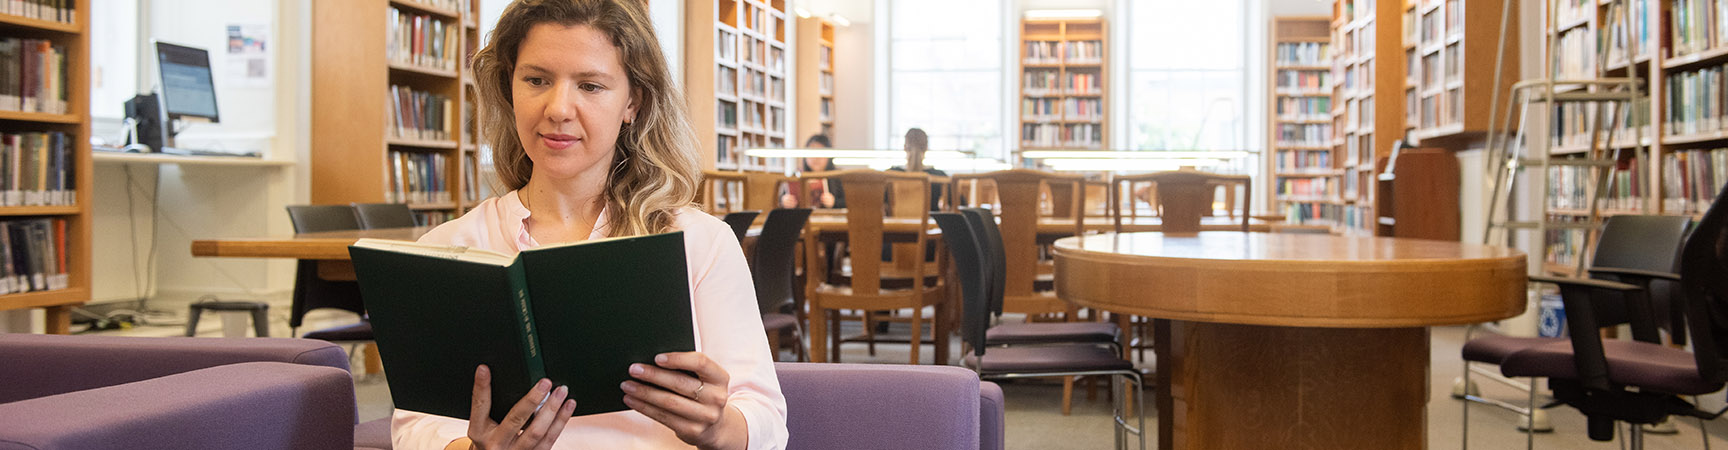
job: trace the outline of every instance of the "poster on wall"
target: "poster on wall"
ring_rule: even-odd
[[[267,24],[232,24],[227,26],[228,41],[226,59],[226,79],[238,86],[257,87],[268,87],[271,83],[270,54],[267,47],[269,29]]]

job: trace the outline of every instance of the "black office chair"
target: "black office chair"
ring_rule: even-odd
[[[803,305],[796,300],[794,278],[796,244],[811,213],[811,209],[776,209],[769,212],[754,246],[751,271],[764,327],[776,356],[780,348],[779,337],[789,332],[795,340],[795,352],[799,361],[804,361],[808,358],[803,329]]]
[[[294,336],[336,342],[350,342],[369,341],[373,339],[370,323],[364,320],[355,324],[315,331],[299,336],[298,329],[302,324],[306,313],[315,309],[330,308],[350,311],[364,318],[365,310],[357,283],[353,281],[330,281],[317,278],[317,262],[312,260],[299,260],[297,264],[295,287],[292,297],[291,312],[289,323]],[[305,233],[362,229],[354,208],[348,205],[297,205],[286,207],[296,233]]]
[[[1544,345],[1513,353],[1501,365],[1503,375],[1549,378],[1557,402],[1576,408],[1586,416],[1590,438],[1599,441],[1612,440],[1616,422],[1631,423],[1627,437],[1631,449],[1642,449],[1642,425],[1658,423],[1672,415],[1689,416],[1710,421],[1723,413],[1701,411],[1681,397],[1717,392],[1728,380],[1728,349],[1720,346],[1728,337],[1728,247],[1728,201],[1728,190],[1721,192],[1687,240],[1681,254],[1680,275],[1658,271],[1619,269],[1609,271],[1628,283],[1536,277],[1531,278],[1559,285],[1567,313],[1566,321],[1571,334],[1569,341]],[[1605,292],[1618,292],[1632,299],[1624,303],[1629,311],[1650,321],[1651,311],[1638,303],[1652,280],[1679,281],[1686,295],[1675,299],[1686,307],[1686,325],[1694,349],[1693,353],[1651,342],[1601,339],[1601,313],[1612,313],[1613,303],[1601,301]]]
[[[1082,342],[1097,344],[1106,344],[1120,348],[1120,330],[1115,324],[1100,322],[1083,322],[1000,323],[990,326],[986,333],[986,344],[994,346],[1027,345]],[[989,210],[977,208],[965,208],[960,211],[973,231],[985,258],[986,275],[989,280],[986,293],[993,317],[999,318],[1003,311],[1006,258],[1001,239]]]
[[[412,211],[406,204],[394,203],[353,203],[352,207],[360,229],[404,228],[416,226]]]
[[[1128,426],[1125,411],[1130,393],[1140,391],[1142,386],[1141,376],[1130,361],[1122,359],[1118,350],[1096,344],[1048,345],[1005,347],[993,347],[987,343],[986,335],[991,312],[986,288],[990,283],[984,251],[978,244],[978,234],[961,213],[931,213],[932,217],[942,229],[945,243],[953,257],[954,266],[962,287],[962,340],[968,349],[961,363],[979,374],[981,378],[994,379],[1106,375],[1130,382],[1132,389],[1123,389],[1120,383],[1113,383],[1113,420],[1116,449],[1127,448],[1127,434],[1135,434],[1139,440],[1139,448],[1145,449],[1145,423],[1144,396],[1135,396],[1139,403],[1135,409],[1139,421],[1137,427]]]
[[[760,213],[760,211],[739,211],[726,214],[722,220],[731,227],[738,241],[742,242],[746,236],[749,228],[755,219]]]
[[[1605,221],[1599,236],[1589,272],[1593,278],[1609,281],[1620,281],[1615,271],[1625,269],[1672,273],[1690,222],[1688,217],[1623,215],[1610,217]],[[1500,364],[1509,356],[1520,351],[1566,340],[1562,338],[1520,337],[1491,335],[1467,340],[1461,351],[1465,364],[1462,381],[1467,390],[1471,382],[1470,363]],[[1597,302],[1602,313],[1595,318],[1604,326],[1631,325],[1634,340],[1659,343],[1658,324],[1654,315],[1634,314],[1629,308],[1639,308],[1643,311],[1656,311],[1656,306],[1645,296],[1637,296],[1639,304],[1631,304],[1618,293],[1602,293]],[[1526,416],[1526,434],[1535,432],[1535,389],[1530,389],[1528,404],[1521,410],[1513,410]],[[1469,403],[1486,400],[1465,390],[1463,409],[1463,442],[1468,446]],[[1533,447],[1533,436],[1527,436],[1527,447]]]

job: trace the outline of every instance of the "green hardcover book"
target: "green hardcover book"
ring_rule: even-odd
[[[350,247],[350,252],[396,408],[464,419],[468,418],[475,366],[486,363],[493,375],[491,418],[498,420],[543,377],[569,387],[569,398],[577,400],[576,416],[626,410],[619,385],[627,379],[630,363],[651,363],[657,353],[694,351],[694,331],[682,232],[608,239],[525,250],[515,257],[486,250],[364,238]]]

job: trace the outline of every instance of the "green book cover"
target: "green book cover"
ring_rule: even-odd
[[[578,416],[626,410],[619,385],[630,378],[627,372],[630,363],[651,363],[656,353],[694,351],[694,332],[682,232],[597,240],[525,250],[515,257],[485,250],[364,238],[349,248],[396,408],[464,419],[468,418],[475,366],[486,363],[493,375],[491,416],[498,421],[541,377],[569,387]]]

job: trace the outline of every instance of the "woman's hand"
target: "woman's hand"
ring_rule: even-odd
[[[491,380],[488,366],[480,365],[476,369],[471,404],[471,411],[467,439],[471,442],[468,448],[484,450],[505,450],[550,449],[564,428],[576,405],[574,400],[566,400],[568,388],[562,385],[554,389],[550,380],[542,379],[521,399],[511,408],[501,423],[492,421],[489,415],[491,398]]]
[[[791,194],[786,194],[782,196],[781,203],[782,208],[788,208],[788,209],[797,207],[797,197]]]
[[[684,442],[705,449],[743,449],[747,443],[748,435],[742,415],[738,410],[727,407],[729,379],[728,373],[704,354],[697,352],[679,352],[656,355],[655,365],[635,364],[628,370],[635,380],[624,382],[621,387],[626,394],[624,401],[627,406],[667,426]],[[695,378],[680,370],[695,373]]]
[[[821,204],[823,207],[830,208],[834,207],[836,200],[835,196],[832,193],[824,191],[821,195]]]

